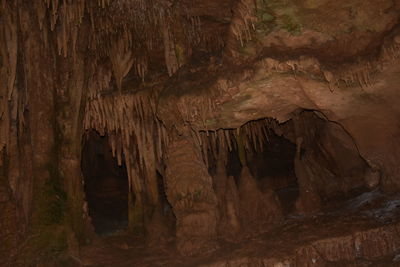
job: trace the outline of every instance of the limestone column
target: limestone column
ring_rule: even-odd
[[[206,166],[202,160],[201,155],[200,148],[196,146],[194,140],[188,135],[179,135],[171,133],[170,140],[167,150],[168,156],[166,163],[165,188],[167,196],[177,220],[176,231],[177,247],[180,252],[185,255],[192,255],[198,253],[202,253],[213,250],[218,246],[215,241],[216,235],[217,211],[217,200],[212,185],[212,179],[209,174]]]

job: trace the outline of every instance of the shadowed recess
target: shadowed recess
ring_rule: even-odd
[[[85,189],[89,212],[94,227],[98,234],[109,234],[117,231],[126,229],[128,221],[128,181],[125,163],[123,162],[121,166],[118,166],[117,161],[112,155],[111,149],[109,145],[107,136],[100,136],[96,131],[90,131],[87,134],[83,148],[82,155],[82,171],[84,178]]]

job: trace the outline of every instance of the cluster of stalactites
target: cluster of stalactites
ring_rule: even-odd
[[[133,58],[134,47],[131,45],[134,43],[132,30],[126,27],[122,31],[114,24],[103,17],[97,16],[100,10],[108,8],[111,4],[110,0],[88,1],[83,0],[69,1],[60,1],[56,0],[52,1],[47,0],[45,1],[35,1],[39,26],[43,34],[42,38],[45,44],[49,41],[48,29],[44,29],[48,17],[50,21],[50,30],[56,37],[58,54],[66,57],[71,54],[74,57],[76,53],[80,27],[86,15],[91,25],[87,49],[94,51],[100,56],[108,56],[112,64],[112,69],[119,88],[122,79],[129,71],[135,60],[136,64],[137,74],[143,79],[147,69],[146,62],[140,58]]]
[[[70,51],[68,47],[71,47],[72,55],[74,55],[76,51],[76,47],[78,39],[78,27],[82,22],[85,14],[86,2],[85,0],[68,1],[50,0],[35,1],[34,4],[36,8],[37,16],[39,25],[42,35],[43,42],[46,44],[50,41],[48,34],[48,28],[46,28],[49,19],[49,25],[50,31],[56,34],[57,46],[58,54],[66,57]],[[98,1],[99,6],[104,6],[108,1]]]
[[[173,75],[182,65],[182,55],[177,55],[177,37],[174,31],[182,31],[181,35],[184,39],[185,46],[193,45],[199,42],[201,38],[200,29],[200,21],[198,17],[188,16],[189,12],[178,5],[171,5],[164,1],[151,0],[117,1],[104,0],[94,1],[77,0],[73,1],[44,0],[35,2],[39,26],[42,31],[44,43],[49,41],[49,31],[44,28],[48,20],[50,31],[56,35],[58,54],[67,57],[71,52],[73,57],[76,53],[79,29],[84,21],[90,24],[86,37],[88,37],[87,51],[92,51],[100,57],[109,57],[118,87],[121,88],[122,79],[126,76],[133,66],[137,76],[144,81],[148,68],[150,52],[164,46],[165,63],[169,76]]]
[[[328,69],[321,65],[317,58],[302,56],[297,59],[285,60],[279,60],[271,58],[263,58],[260,63],[267,72],[288,73],[292,73],[295,77],[298,74],[312,75],[326,81],[332,91],[343,84],[347,87],[358,86],[362,88],[370,87],[374,85],[374,75],[382,71],[389,64],[391,64],[400,58],[400,37],[396,35],[392,40],[388,40],[386,44],[382,45],[379,58],[378,56],[375,60],[367,59],[359,59],[356,63],[341,65],[339,69]]]
[[[256,5],[254,0],[239,0],[233,10],[233,16],[229,28],[229,34],[226,48],[229,54],[236,55],[237,46],[237,42],[240,42],[240,45],[243,46],[245,42],[246,42],[252,39],[252,33],[255,29],[255,23],[257,22],[257,18],[255,15],[256,9]]]
[[[137,190],[141,191],[143,179],[136,175],[140,172],[144,177],[148,173],[148,169],[160,164],[165,157],[165,150],[168,140],[166,129],[163,125],[157,118],[155,114],[155,103],[154,98],[146,94],[132,94],[122,95],[117,96],[103,97],[88,101],[85,112],[84,123],[84,128],[87,130],[94,129],[102,135],[108,134],[113,155],[117,158],[118,164],[122,164],[123,157],[125,158],[130,184]]]
[[[195,139],[202,152],[203,159],[206,165],[209,166],[210,160],[214,160],[218,158],[219,152],[226,156],[226,152],[230,152],[234,150],[240,150],[238,146],[243,146],[244,150],[250,152],[259,152],[263,151],[267,142],[269,142],[268,136],[271,135],[271,131],[278,126],[278,122],[271,119],[260,119],[262,120],[251,121],[235,129],[223,129],[204,131],[192,131],[193,138]]]
[[[387,39],[385,44],[381,45],[379,56],[374,60],[365,59],[361,59],[356,63],[344,66],[341,66],[341,70],[335,72],[334,70],[335,75],[332,75],[329,82],[335,86],[339,86],[341,81],[345,83],[348,87],[356,85],[362,88],[370,87],[374,85],[374,76],[379,73],[383,71],[386,66],[392,64],[397,61],[400,57],[400,35],[393,38]]]
[[[92,61],[87,71],[91,74],[88,83],[88,92],[87,96],[89,101],[101,97],[101,93],[103,93],[110,89],[110,85],[112,80],[112,70],[104,65],[103,64],[99,64],[95,61]]]
[[[247,41],[251,40],[251,31],[256,29],[254,25],[257,19],[254,15],[255,5],[255,1],[251,0],[242,0],[238,2],[237,7],[234,11],[238,13],[234,20],[231,23],[231,28],[236,37],[240,42],[243,47],[243,41]]]
[[[217,104],[213,98],[215,98],[211,95],[208,96],[184,97],[177,99],[176,105],[177,107],[177,112],[179,113],[179,117],[186,123],[193,124],[200,124],[199,126],[204,129],[207,129],[207,120],[213,117],[213,115],[218,109]]]

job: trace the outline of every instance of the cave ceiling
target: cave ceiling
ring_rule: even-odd
[[[74,57],[79,53],[84,53],[87,58],[87,75],[89,79],[89,97],[94,98],[101,93],[106,95],[121,91],[130,92],[157,87],[162,89],[164,98],[197,95],[219,95],[218,101],[213,101],[222,111],[217,116],[224,117],[223,112],[231,113],[232,105],[250,105],[253,88],[254,97],[263,90],[274,97],[266,97],[277,107],[271,107],[271,114],[284,119],[287,115],[278,110],[289,110],[288,106],[295,105],[318,110],[318,106],[303,89],[305,80],[320,84],[319,94],[324,94],[327,86],[333,99],[341,90],[345,94],[351,90],[340,89],[354,87],[354,91],[373,87],[384,62],[393,61],[397,56],[398,42],[399,0],[367,1],[356,0],[350,1],[278,0],[239,0],[209,1],[205,0],[147,1],[136,0],[128,1],[46,1],[32,3],[44,42],[55,42],[58,54],[65,57]],[[12,24],[24,15],[13,12],[3,17],[3,21]],[[12,10],[18,3],[3,0],[2,6],[3,11]],[[226,127],[230,125],[211,123],[210,128]],[[272,92],[281,85],[289,89]],[[287,99],[293,94],[293,100]],[[226,99],[234,97],[234,101]]]

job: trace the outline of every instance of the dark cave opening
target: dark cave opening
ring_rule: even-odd
[[[284,213],[290,213],[294,211],[294,204],[299,194],[299,189],[294,168],[294,161],[296,150],[296,145],[291,142],[287,139],[272,132],[268,137],[268,141],[262,151],[254,152],[251,160],[248,160],[248,165],[253,175],[257,180],[261,191],[264,192],[268,189],[275,191],[280,200]]]
[[[158,188],[159,195],[161,206],[162,204],[163,214],[166,215],[171,215],[173,218],[174,216],[174,215],[172,211],[172,207],[168,200],[165,189],[164,179],[162,174],[158,171],[156,171]]]
[[[81,166],[84,179],[84,188],[88,204],[89,214],[92,220],[93,225],[97,234],[102,235],[110,234],[118,231],[122,231],[126,229],[128,224],[128,177],[125,163],[123,159],[121,166],[118,166],[117,160],[113,157],[107,136],[100,136],[96,131],[88,131],[85,140],[83,147]]]
[[[294,168],[294,161],[296,150],[296,145],[289,140],[270,131],[268,138],[264,145],[262,150],[254,151],[256,150],[246,151],[247,165],[252,175],[256,180],[260,191],[264,192],[271,189],[277,194],[282,205],[283,210],[285,214],[294,212],[294,204],[299,195],[299,190],[296,176]],[[234,149],[228,154],[227,173],[228,176],[233,176],[237,185],[239,185],[242,166],[239,157],[238,150]]]

